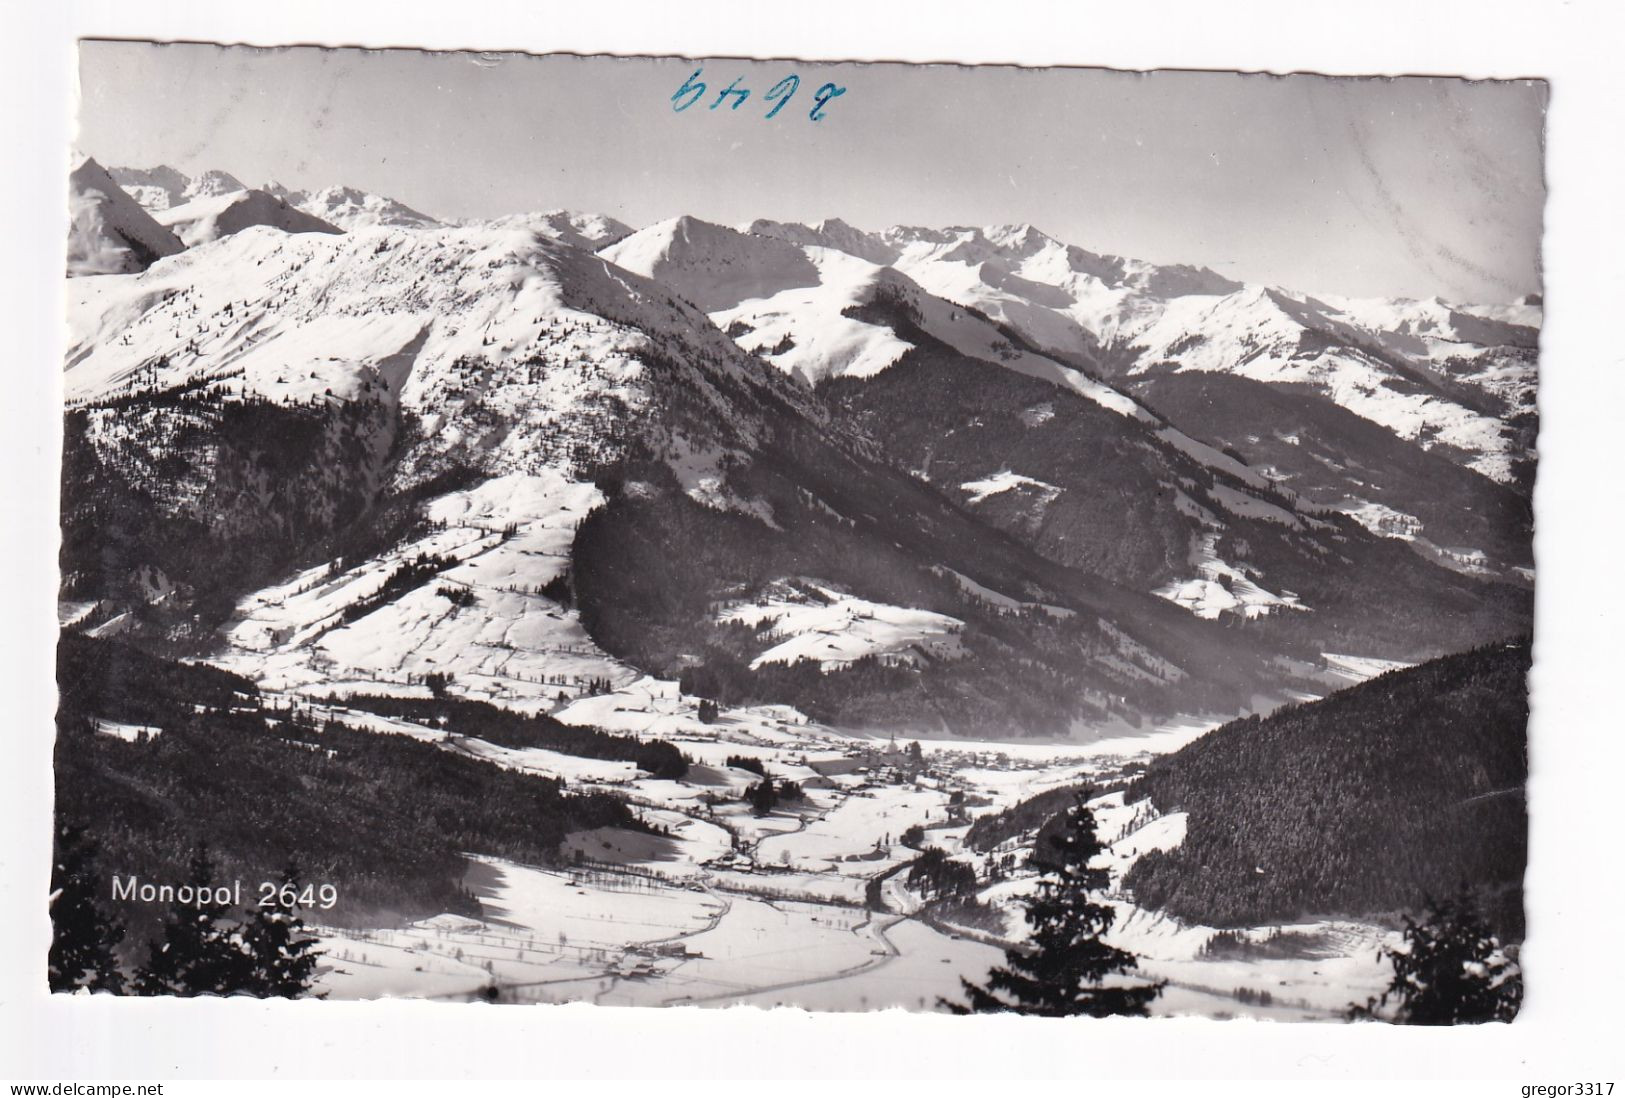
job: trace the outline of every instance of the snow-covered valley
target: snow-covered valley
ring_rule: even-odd
[[[471,864],[468,880],[482,905],[479,917],[444,915],[407,924],[325,930],[322,990],[339,999],[396,996],[511,1002],[590,1002],[613,1005],[792,1006],[813,1010],[942,1009],[941,1000],[961,1001],[960,978],[980,981],[1022,935],[1020,904],[1036,877],[1023,868],[980,888],[975,897],[1002,925],[964,926],[904,883],[917,850],[905,837],[982,866],[1032,846],[1030,833],[983,856],[960,845],[969,821],[1047,789],[1110,778],[1123,764],[1189,740],[1189,729],[1173,728],[1092,745],[1032,747],[1012,758],[1003,744],[924,743],[924,767],[909,781],[898,749],[801,725],[795,736],[762,736],[735,723],[680,742],[701,757],[703,743],[762,760],[769,773],[801,780],[806,798],[755,819],[743,803],[713,804],[703,795],[744,784],[726,774],[676,783],[640,778],[614,784],[672,832],[654,843],[589,833],[571,841],[577,864],[544,869],[481,857]],[[1154,1013],[1331,1020],[1381,990],[1387,971],[1378,951],[1394,938],[1385,928],[1338,920],[1226,930],[1184,924],[1115,896],[1116,925],[1107,940],[1140,956],[1142,975],[1167,983]],[[1114,882],[1147,850],[1170,848],[1183,838],[1183,816],[1152,817],[1110,793],[1093,804]]]

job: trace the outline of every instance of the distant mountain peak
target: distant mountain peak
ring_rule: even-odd
[[[708,314],[732,307],[747,297],[768,297],[787,288],[819,286],[819,273],[801,245],[775,236],[747,233],[685,215],[653,224],[600,251],[600,255],[621,267],[665,283]]]
[[[553,240],[590,251],[595,251],[615,243],[632,234],[631,227],[604,214],[556,208],[481,220],[476,218],[462,223],[470,225],[483,225],[494,228],[532,232]]]
[[[1028,254],[1059,242],[1029,223],[990,225],[980,230],[981,235],[995,246]]]
[[[148,169],[117,167],[108,169],[111,178],[139,204],[150,212],[156,213],[184,202],[187,189],[191,183],[191,178],[167,164]]]
[[[248,190],[247,186],[230,173],[211,169],[203,173],[191,181],[185,192],[189,198],[223,195]]]
[[[347,230],[377,226],[424,228],[438,226],[441,222],[396,200],[349,186],[332,186],[307,195],[289,196],[288,200],[303,211]]]
[[[396,200],[347,185],[332,186],[314,191],[290,187],[273,178],[252,189],[231,173],[220,170],[208,170],[193,178],[165,164],[151,169],[113,168],[112,177],[139,203],[155,215],[202,198],[211,198],[240,193],[261,193],[286,203],[289,207],[343,230],[381,225],[414,228],[432,228],[442,223]]]
[[[882,265],[888,265],[897,259],[898,250],[877,234],[862,230],[839,218],[826,218],[813,226],[760,219],[752,222],[743,230],[753,235],[775,238],[799,245],[831,248]]]

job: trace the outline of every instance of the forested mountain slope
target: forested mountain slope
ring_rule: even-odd
[[[1138,902],[1208,925],[1242,925],[1320,915],[1365,915],[1419,909],[1425,897],[1445,897],[1465,882],[1482,892],[1487,910],[1503,934],[1522,937],[1522,886],[1527,840],[1526,806],[1529,643],[1494,644],[1387,674],[1321,700],[1230,723],[1174,754],[1156,760],[1128,792],[1129,800],[1148,800],[1157,811],[1187,813],[1186,840],[1175,850],[1144,855],[1127,877]]]
[[[58,648],[58,679],[62,693],[55,757],[57,819],[96,835],[105,871],[156,883],[184,882],[188,860],[199,842],[207,843],[223,880],[242,879],[244,899],[253,900],[258,881],[277,878],[290,857],[296,858],[308,879],[332,883],[343,899],[328,917],[351,922],[475,909],[461,887],[467,853],[483,853],[549,863],[567,832],[599,826],[638,827],[622,800],[603,794],[566,795],[560,783],[448,752],[422,739],[359,730],[268,702],[251,682],[220,670],[157,658],[118,643],[65,633]],[[136,952],[163,908],[131,902],[119,913],[133,931],[128,946]]]

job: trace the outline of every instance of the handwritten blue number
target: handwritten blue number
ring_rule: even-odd
[[[824,118],[823,108],[829,101],[846,93],[846,89],[830,83],[824,83],[815,94],[815,106],[809,113],[809,119],[815,122],[820,121]]]
[[[682,112],[699,100],[706,93],[706,84],[697,80],[704,68],[697,70],[687,78],[685,82],[671,98],[675,112]],[[690,96],[687,101],[679,104],[679,100],[686,95]]]
[[[737,97],[730,107],[735,111],[744,103],[750,94],[748,90],[736,87],[740,78],[736,77],[728,87],[720,92],[716,100],[709,109],[714,110],[721,105],[724,99],[731,95]]]
[[[765,119],[771,119],[784,107],[799,88],[799,76],[792,74],[777,82],[763,97],[769,102],[777,101],[774,107],[765,115]]]

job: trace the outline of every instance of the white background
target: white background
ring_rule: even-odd
[[[0,1078],[350,1077],[367,1078],[651,1076],[1261,1078],[1333,1081],[1421,1077],[1494,1079],[1476,1093],[1518,1095],[1523,1084],[1621,1079],[1622,912],[1620,820],[1621,538],[1625,272],[1625,81],[1618,66],[1625,22],[1604,2],[1193,2],[881,4],[880,0],[671,0],[665,3],[302,3],[122,3],[12,9],[5,26],[4,166],[0,168],[5,327],[0,328],[0,524],[8,589],[0,619],[4,795],[0,799]],[[403,1003],[281,1003],[57,999],[45,995],[57,529],[63,195],[73,111],[73,40],[79,36],[553,51],[912,60],[1547,78],[1552,81],[1537,526],[1538,605],[1534,678],[1526,1009],[1515,1025],[1448,1031],[1183,1020],[1148,1023],[781,1012],[492,1007]]]

